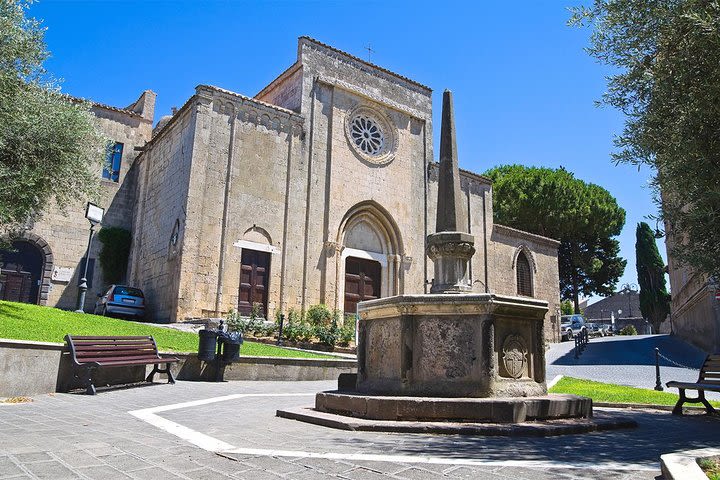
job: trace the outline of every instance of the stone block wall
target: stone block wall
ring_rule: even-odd
[[[194,96],[176,113],[171,121],[152,138],[138,160],[136,168],[138,177],[136,192],[137,199],[133,221],[133,241],[130,265],[130,278],[132,283],[143,289],[146,299],[146,316],[162,323],[175,321],[182,259],[186,241],[187,212],[190,172],[193,159],[193,147],[195,136],[196,110],[199,100]],[[201,186],[197,194],[202,195],[204,190]]]
[[[681,264],[672,256],[672,249],[675,241],[680,237],[666,228],[666,243],[671,296],[670,330],[676,335],[709,353],[715,353],[720,351],[720,301],[715,298],[716,293],[720,288],[708,276],[694,272],[688,267]]]
[[[298,62],[294,64],[255,96],[257,100],[284,108],[299,113],[301,109],[302,99],[303,73],[302,64]]]
[[[687,271],[684,277],[681,271],[676,276],[671,275],[672,298],[670,319],[672,332],[687,341],[709,353],[714,353],[720,351],[720,301],[715,299],[716,288],[711,285],[706,276]],[[683,286],[676,289],[678,283]],[[672,280],[679,282],[673,285]]]
[[[95,114],[99,128],[110,141],[123,143],[119,181],[115,182],[102,178],[102,169],[98,168],[97,176],[101,186],[101,194],[97,204],[105,209],[103,225],[120,227],[130,230],[134,211],[135,159],[138,153],[134,148],[144,145],[150,138],[154,111],[155,93],[146,90],[135,103],[125,110],[94,103],[91,110]],[[46,241],[52,253],[53,268],[72,268],[72,275],[69,281],[51,280],[44,288],[47,292],[46,305],[67,309],[74,309],[76,305],[81,262],[87,247],[90,225],[85,216],[86,203],[80,202],[62,207],[53,205],[45,211],[29,232]],[[92,287],[87,291],[85,307],[86,311],[91,311],[97,298],[96,294],[102,292],[108,286],[104,280],[98,258],[101,245],[96,235],[89,257],[96,260],[92,278]]]
[[[183,237],[177,308],[177,318],[222,315],[237,308],[242,250],[252,244],[272,250],[269,286],[269,299],[271,315],[285,294],[292,295],[297,289],[298,268],[301,264],[296,247],[285,250],[284,245],[302,245],[301,222],[306,182],[301,140],[302,126],[301,118],[290,111],[265,104],[243,96],[212,87],[200,86],[197,91],[197,104],[187,198],[187,218]],[[294,270],[285,275],[286,263],[293,264]]]
[[[490,235],[488,247],[488,267],[490,288],[493,293],[518,296],[515,262],[520,251],[525,253],[530,263],[532,274],[533,297],[544,300],[548,302],[548,311],[545,317],[544,328],[546,341],[559,341],[557,331],[550,319],[555,316],[560,304],[558,253],[559,242],[555,240],[495,224]]]

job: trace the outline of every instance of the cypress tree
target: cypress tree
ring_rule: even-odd
[[[660,325],[670,312],[670,296],[667,291],[664,267],[664,263],[659,253],[653,233],[649,225],[643,221],[637,225],[636,234],[636,262],[638,281],[640,288],[639,298],[641,311],[644,318],[650,321],[654,333],[658,333]]]

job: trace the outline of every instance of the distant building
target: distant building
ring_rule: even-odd
[[[585,307],[584,314],[587,319],[602,320],[611,320],[611,312],[615,319],[622,318],[634,318],[638,317],[642,318],[642,314],[640,310],[639,294],[636,290],[624,289]]]
[[[616,330],[621,330],[624,326],[632,324],[640,334],[650,333],[650,323],[644,318],[640,309],[639,292],[628,288],[624,288],[610,296],[602,299],[586,307],[584,311],[585,317],[590,321],[605,323],[609,324],[614,322]]]

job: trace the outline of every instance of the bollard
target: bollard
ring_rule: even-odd
[[[279,346],[283,345],[282,340],[282,336],[284,320],[284,314],[280,314],[279,319],[278,337],[277,340],[276,344]]]
[[[574,337],[575,345],[575,359],[577,359],[579,358],[578,345],[579,345],[578,336],[576,336]]]
[[[661,382],[660,376],[659,355],[659,349],[657,346],[655,349],[656,377],[656,384],[654,388],[654,390],[659,391],[663,391],[663,388]]]

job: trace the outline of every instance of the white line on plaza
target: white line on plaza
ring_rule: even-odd
[[[314,396],[314,393],[284,393],[282,394],[237,394],[129,411],[131,415],[203,449],[214,453],[259,456],[304,458],[315,458],[350,461],[367,461],[428,464],[483,466],[500,466],[515,467],[558,468],[627,471],[634,470],[655,471],[656,467],[645,464],[623,464],[607,462],[590,467],[586,464],[569,461],[560,462],[536,460],[483,460],[475,458],[455,458],[420,455],[391,455],[356,453],[313,452],[286,450],[239,448],[159,416],[157,413],[205,405],[218,402],[250,397],[287,397]],[[557,376],[552,382],[558,381]]]
[[[603,470],[634,471],[641,470],[654,471],[658,468],[642,464],[621,464],[612,462],[603,462],[602,466],[596,465],[590,466],[586,463],[561,462],[537,460],[484,460],[464,458],[435,457],[423,455],[392,455],[353,453],[313,452],[242,448],[237,448],[217,453],[256,456],[291,457],[296,458],[317,458],[333,460],[390,462],[401,463],[482,466],[490,466],[552,468],[585,469],[590,470]]]
[[[216,452],[220,452],[235,449],[236,447],[227,443],[191,429],[166,419],[156,414],[159,412],[165,412],[178,409],[200,406],[213,403],[241,398],[252,397],[279,397],[302,396],[309,396],[315,394],[301,393],[290,393],[288,394],[236,394],[199,400],[167,405],[132,411],[128,413],[160,429],[172,434],[205,450]]]

